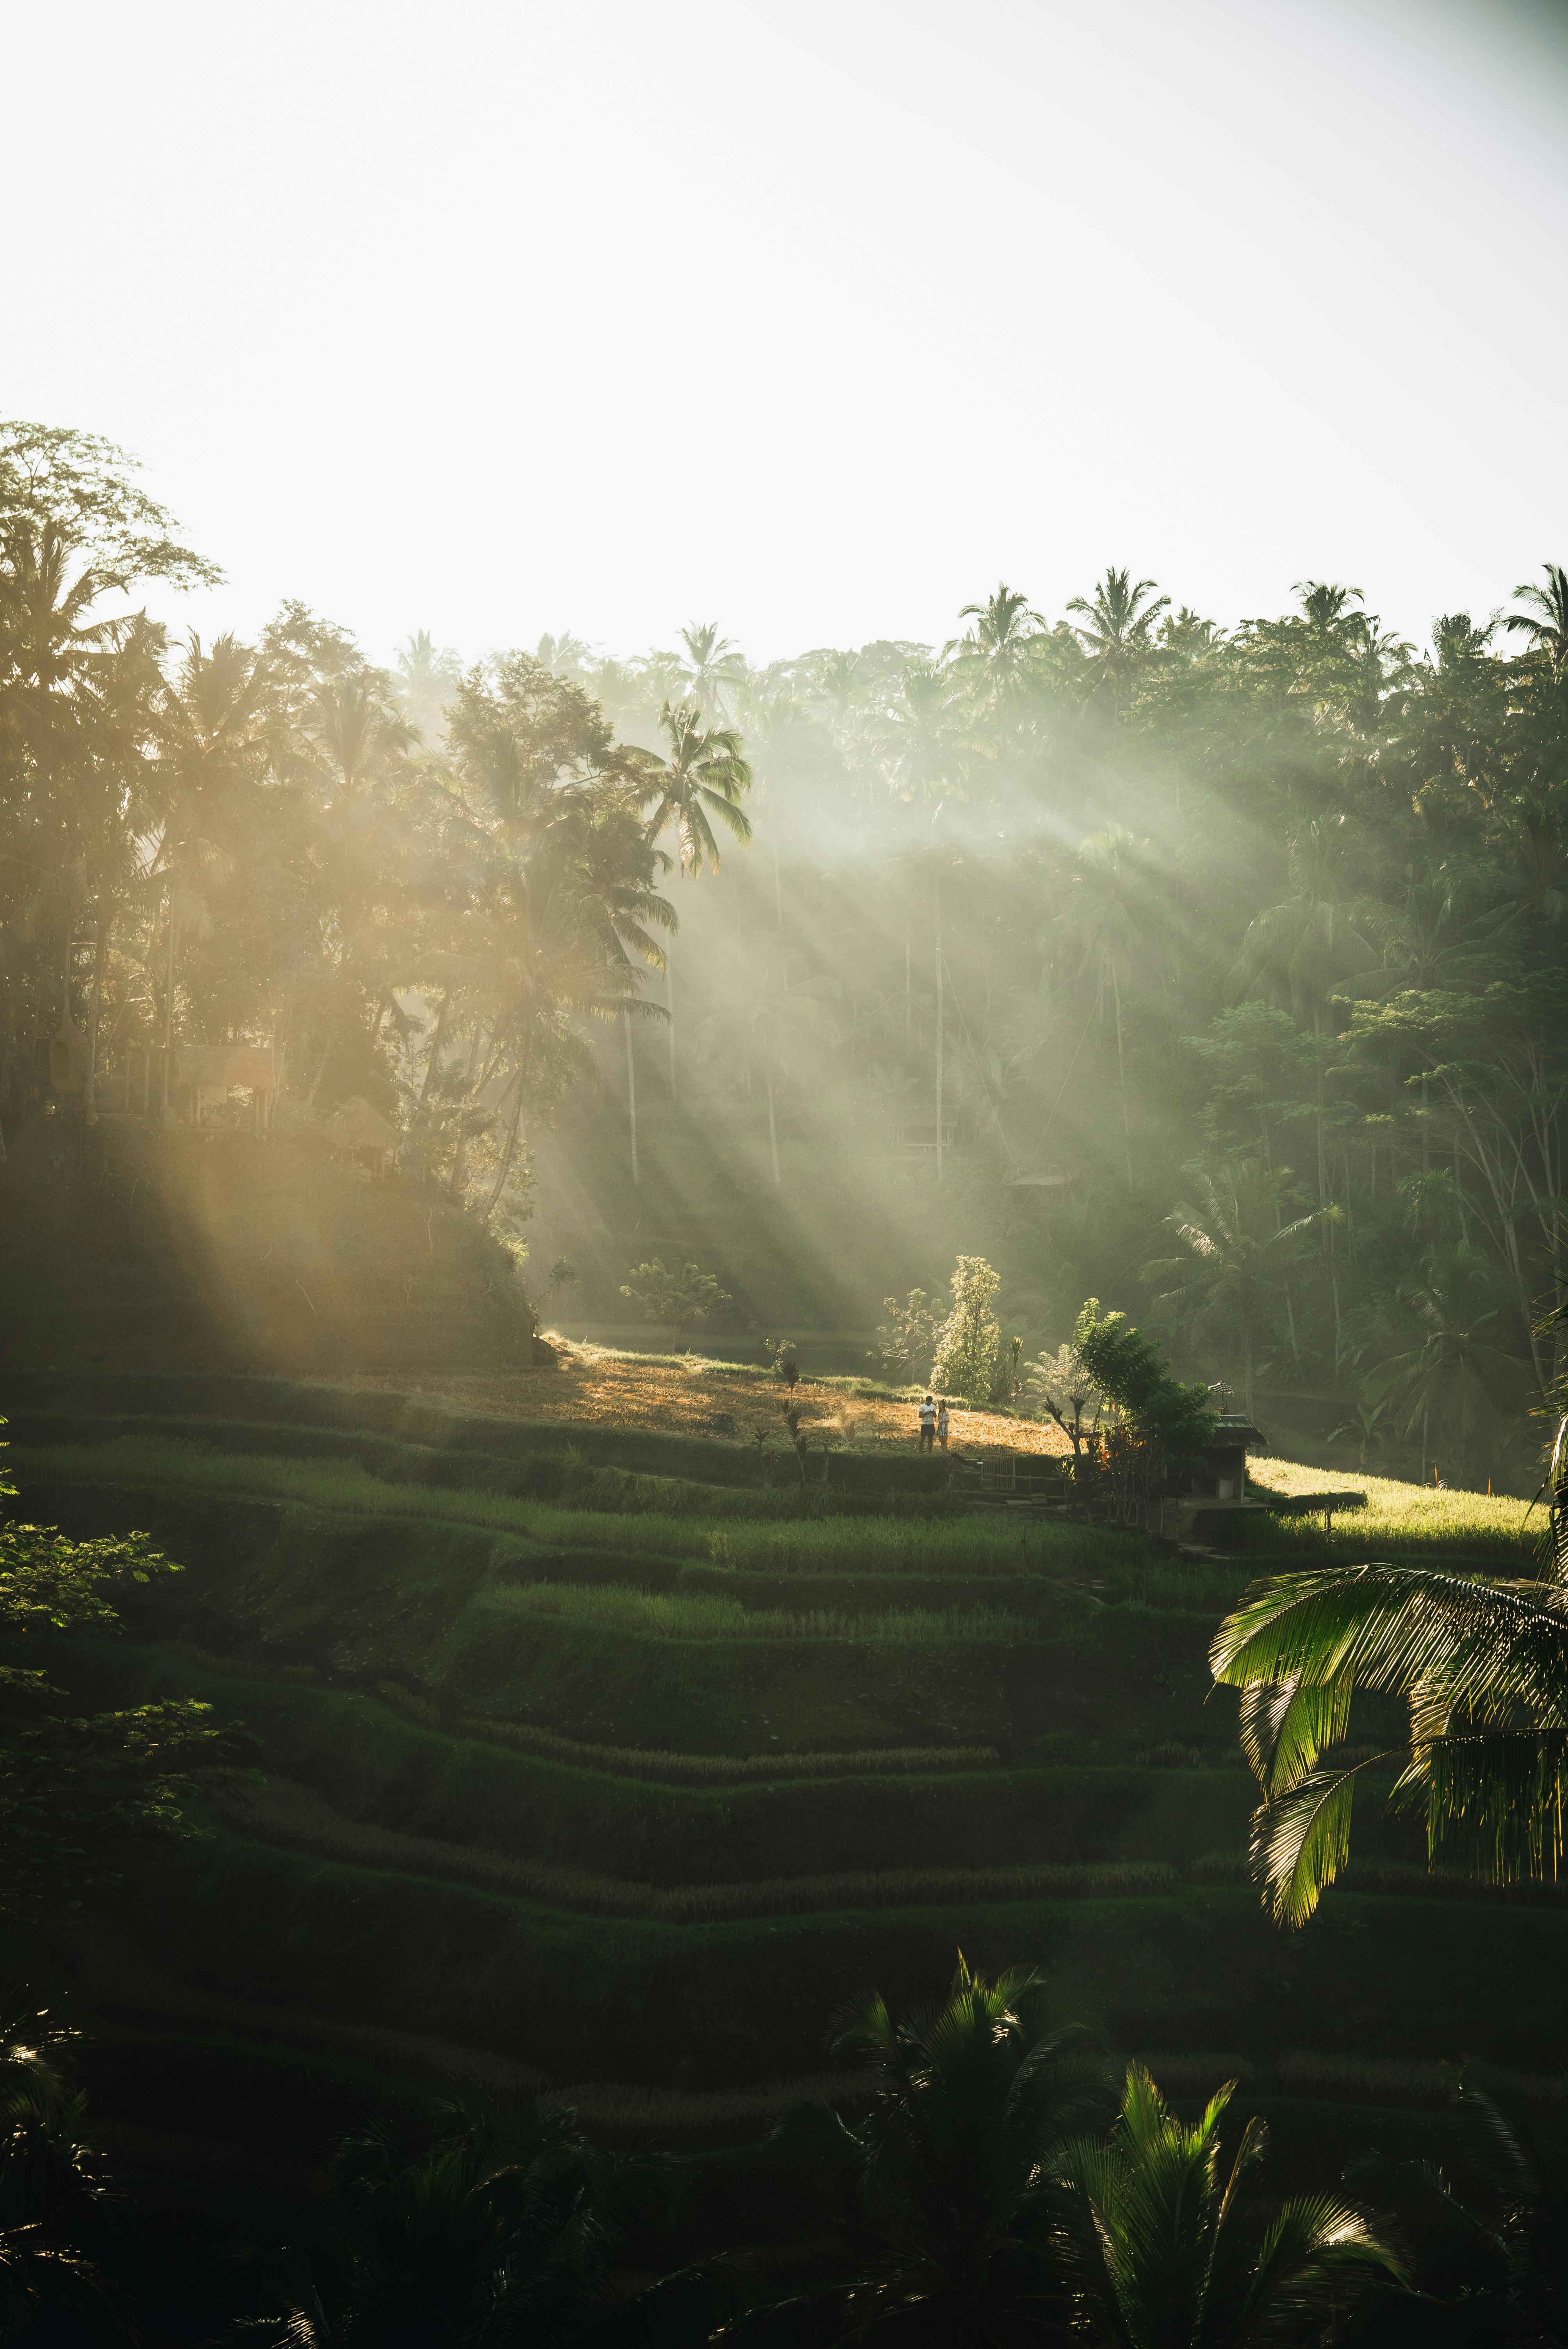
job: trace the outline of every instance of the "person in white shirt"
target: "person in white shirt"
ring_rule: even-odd
[[[920,1452],[923,1454],[934,1450],[937,1426],[937,1410],[932,1395],[928,1393],[921,1406],[919,1413]]]
[[[939,1407],[935,1429],[936,1440],[941,1448],[945,1452],[949,1444],[950,1424],[948,1403],[944,1400]]]

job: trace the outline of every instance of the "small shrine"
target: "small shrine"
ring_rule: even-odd
[[[1217,1419],[1212,1434],[1193,1471],[1191,1495],[1223,1502],[1243,1502],[1247,1497],[1246,1458],[1248,1451],[1266,1449],[1266,1439],[1247,1414],[1223,1413]]]

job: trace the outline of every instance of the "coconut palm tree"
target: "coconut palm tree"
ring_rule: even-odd
[[[1551,561],[1543,565],[1546,585],[1522,582],[1512,590],[1516,598],[1529,608],[1507,614],[1502,624],[1508,632],[1526,635],[1530,650],[1544,654],[1552,676],[1561,678],[1568,668],[1568,569]]]
[[[1491,1267],[1481,1251],[1461,1238],[1450,1247],[1433,1248],[1404,1295],[1422,1334],[1417,1346],[1387,1361],[1375,1379],[1374,1389],[1392,1402],[1400,1432],[1408,1437],[1420,1431],[1424,1484],[1433,1437],[1458,1455],[1461,1467],[1472,1467],[1481,1449],[1495,1441],[1501,1420],[1519,1402],[1527,1367],[1495,1342],[1495,1329],[1503,1310],[1493,1299]]]
[[[1330,989],[1359,958],[1370,962],[1376,953],[1351,908],[1354,849],[1341,819],[1311,819],[1290,836],[1285,846],[1290,895],[1257,914],[1249,926],[1229,979],[1229,990],[1240,1000],[1254,994],[1284,994],[1294,1015],[1321,1034],[1326,1027]]]
[[[461,667],[457,655],[451,649],[438,647],[428,631],[422,629],[408,636],[396,654],[397,675],[394,688],[403,717],[422,740],[438,746],[444,736],[446,705],[452,699],[461,680]]]
[[[795,2115],[780,2133],[785,2142],[845,2174],[855,2205],[855,2283],[763,2313],[762,2323],[738,2328],[735,2337],[922,2344],[922,2349],[1016,2349],[1057,2337],[1068,2313],[1057,2265],[1056,2181],[1068,2146],[1110,2108],[1109,2068],[1085,2027],[1053,2013],[1043,1979],[1019,1969],[987,1983],[962,1960],[945,2002],[898,2018],[878,1994],[839,2017],[831,2044],[870,2083],[870,2110],[855,2120],[819,2109]]]
[[[680,872],[696,878],[708,864],[717,871],[721,858],[711,823],[716,820],[743,844],[750,841],[752,827],[740,802],[752,784],[752,769],[744,756],[739,735],[729,728],[702,726],[700,709],[694,704],[665,702],[659,720],[670,745],[662,765],[650,761],[638,779],[642,795],[655,803],[645,827],[645,839],[652,846],[668,825],[675,829]],[[676,1044],[673,966],[661,956],[665,971],[672,1095],[676,1091]],[[627,1032],[628,1078],[633,1082],[630,1029]]]
[[[1182,2123],[1168,2109],[1147,2071],[1135,2062],[1128,2069],[1118,2124],[1108,2141],[1082,2140],[1066,2154],[1068,2275],[1099,2339],[1121,2349],[1253,2349],[1253,2344],[1318,2342],[1327,2325],[1376,2281],[1401,2272],[1395,2255],[1351,2204],[1317,2194],[1270,2206],[1246,2192],[1267,2149],[1267,2129],[1255,2116],[1241,2129],[1228,2164],[1222,2160],[1221,2131],[1236,2084],[1222,2086],[1195,2124]]]
[[[1109,568],[1089,598],[1076,597],[1068,602],[1067,611],[1082,615],[1084,625],[1074,625],[1073,633],[1080,639],[1101,679],[1109,685],[1117,709],[1124,705],[1130,676],[1153,647],[1153,625],[1169,605],[1170,596],[1156,594],[1157,583],[1150,578],[1131,583],[1130,569]]]
[[[698,710],[708,709],[717,711],[721,720],[733,712],[747,678],[746,662],[732,640],[720,636],[717,622],[686,626],[680,631],[686,659],[678,666],[686,698]]]
[[[906,664],[900,678],[898,695],[878,730],[879,746],[887,759],[892,785],[907,798],[926,800],[940,796],[961,781],[975,746],[972,727],[966,721],[947,672],[932,661],[918,658]]]
[[[1306,580],[1296,581],[1293,591],[1300,598],[1306,622],[1313,630],[1324,636],[1341,634],[1357,625],[1359,616],[1352,607],[1363,602],[1363,591],[1357,586]]]
[[[1276,1921],[1301,1926],[1347,1861],[1355,1786],[1362,1773],[1404,1759],[1393,1800],[1425,1808],[1429,1856],[1456,1847],[1483,1878],[1499,1883],[1557,1876],[1563,1862],[1568,1792],[1568,1420],[1560,1424],[1551,1468],[1551,1559],[1537,1580],[1482,1578],[1448,1568],[1377,1564],[1326,1568],[1261,1581],[1219,1629],[1209,1658],[1216,1682],[1240,1688],[1242,1744],[1264,1794],[1253,1824],[1253,1866]],[[1408,1749],[1346,1755],[1355,1692],[1399,1697],[1410,1713]]]
[[[81,2140],[86,2098],[71,2079],[71,2054],[77,2034],[55,2023],[48,2013],[16,1996],[0,2016],[0,2339],[90,2344],[127,2340],[128,2334],[98,2274],[81,2249],[109,2191],[96,2157]]]
[[[604,2154],[586,2144],[571,2112],[529,2100],[509,2106],[489,2099],[453,2102],[435,2145],[413,2153],[382,2132],[368,2132],[340,2146],[337,2178],[346,2240],[338,2271],[314,2278],[302,2261],[303,2287],[273,2339],[304,2349],[481,2349],[524,2339],[542,2349],[579,2337],[593,2314],[598,2291],[621,2257],[629,2230],[670,2211],[673,2172],[660,2158]],[[640,2337],[633,2320],[624,2328],[628,2341]]]
[[[1163,1220],[1187,1250],[1182,1257],[1150,1261],[1141,1268],[1145,1280],[1169,1285],[1158,1303],[1185,1305],[1195,1332],[1227,1322],[1239,1333],[1243,1352],[1243,1405],[1249,1419],[1253,1413],[1255,1350],[1274,1298],[1283,1291],[1302,1234],[1319,1219],[1315,1214],[1281,1222],[1281,1201],[1292,1177],[1288,1168],[1266,1169],[1260,1158],[1223,1163],[1213,1174],[1201,1174],[1197,1206],[1181,1205]]]
[[[947,644],[944,655],[953,661],[954,675],[978,707],[1002,711],[1016,700],[1031,673],[1043,624],[1040,616],[1030,607],[1026,595],[1002,583],[988,599],[961,607],[959,616],[975,622],[966,635]]]
[[[671,824],[676,835],[680,869],[695,876],[709,863],[717,869],[720,860],[712,823],[716,820],[743,844],[751,838],[751,826],[741,803],[753,778],[738,733],[722,727],[703,728],[700,708],[664,703],[659,723],[670,744],[662,764],[650,766],[642,781],[643,796],[654,805],[645,823],[645,837],[652,846]]]

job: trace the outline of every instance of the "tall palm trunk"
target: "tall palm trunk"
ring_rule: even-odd
[[[1111,972],[1122,1123],[1124,1131],[1124,1150],[1127,1187],[1130,1193],[1133,1190],[1133,1175],[1131,1156],[1129,1110],[1123,1052],[1123,1034],[1119,977],[1113,959]]]
[[[935,898],[934,923],[934,949],[936,996],[935,1080],[936,1133],[936,1179],[940,1186],[944,1180],[944,996],[939,884]]]
[[[672,1101],[678,1102],[676,1038],[676,1019],[674,992],[673,960],[666,956],[665,966],[667,1009],[668,1014],[670,1083]]]
[[[161,1123],[166,1126],[170,1121],[170,1085],[172,1042],[176,929],[172,901],[172,886],[170,883],[169,898],[166,978],[165,1029],[161,1074],[160,1102]]]
[[[419,1104],[422,1108],[428,1096],[438,1068],[452,998],[451,989],[444,993],[438,1011],[419,1095]]]
[[[448,1194],[460,1205],[469,1134],[468,1117],[471,1108],[476,1067],[479,1060],[482,1029],[477,1021],[465,1078],[465,1086]]]
[[[518,1143],[521,1137],[524,1103],[524,1072],[520,1064],[513,1080],[516,1090],[516,1099],[499,1171],[485,1209],[485,1218],[487,1222],[493,1214],[509,1174]]]
[[[100,907],[96,926],[93,996],[89,1028],[88,1066],[84,1104],[85,1121],[90,1127],[98,1122],[97,1101],[97,1072],[104,974],[108,943],[108,934]]]
[[[629,1009],[623,1008],[628,1092],[631,1170],[634,1185],[640,1185],[638,1157],[634,1064]]]
[[[771,1058],[765,1062],[765,1074],[768,1103],[772,1175],[775,1187],[780,1187],[780,1176],[776,1124],[775,1094]]]

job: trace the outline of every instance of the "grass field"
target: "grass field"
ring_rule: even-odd
[[[1037,1961],[1124,2046],[1157,2049],[1171,2090],[1244,2071],[1290,2149],[1431,2144],[1429,2098],[1446,2057],[1524,2069],[1553,2029],[1568,1904],[1483,1896],[1459,1876],[1427,1877],[1418,1841],[1362,1798],[1352,1876],[1305,1936],[1284,1939],[1265,1921],[1244,1866],[1253,1783],[1239,1760],[1231,1693],[1212,1693],[1205,1652],[1218,1618],[1257,1575],[1387,1551],[1499,1574],[1531,1570],[1533,1526],[1522,1504],[1255,1462],[1257,1480],[1283,1490],[1366,1489],[1370,1506],[1335,1519],[1247,1517],[1234,1555],[1187,1562],[1138,1533],[969,1515],[871,1423],[842,1439],[843,1487],[761,1485],[755,1454],[699,1421],[765,1385],[751,1371],[601,1356],[567,1373],[448,1382],[439,1393],[266,1381],[55,1384],[34,1403],[7,1387],[24,1507],[82,1533],[146,1526],[187,1571],[136,1599],[125,1641],[72,1650],[85,1702],[195,1695],[212,1704],[265,1783],[208,1790],[209,1838],[159,1853],[57,1940],[111,2049],[97,2095],[126,2125],[250,2135],[303,2197],[328,2130],[369,2109],[412,2110],[441,2075],[573,2085],[629,2139],[672,2128],[711,2160],[715,2197],[802,2077],[817,2074],[829,2014],[870,1981],[897,2000],[932,1997],[960,1949],[981,1966]],[[598,1416],[548,1423],[537,1390],[569,1404],[575,1377]],[[848,1381],[813,1404],[903,1409]],[[149,2075],[168,2048],[191,2075],[186,2095]],[[643,1376],[645,1423],[618,1433],[615,1414]]]
[[[1273,1521],[1268,1545],[1284,1551],[1327,1550],[1337,1556],[1378,1556],[1381,1547],[1415,1548],[1434,1554],[1447,1552],[1526,1558],[1545,1527],[1542,1509],[1522,1500],[1325,1470],[1267,1457],[1255,1457],[1248,1462],[1249,1479],[1267,1490],[1283,1494],[1341,1490],[1366,1493],[1367,1508],[1336,1513],[1326,1541],[1319,1519],[1285,1516]]]

